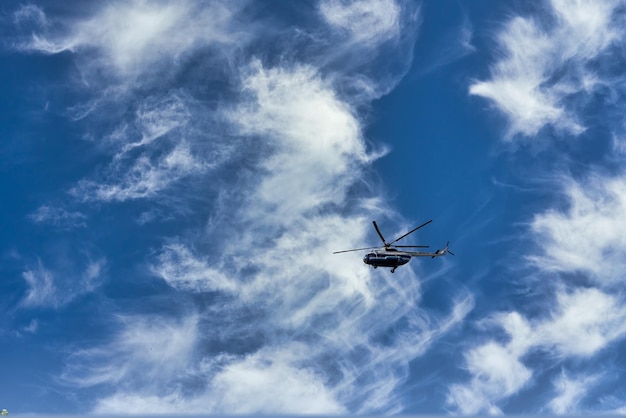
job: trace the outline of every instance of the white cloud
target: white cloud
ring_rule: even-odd
[[[273,151],[271,156],[263,162],[263,167],[269,174],[262,179],[256,190],[249,216],[257,219],[259,210],[265,216],[273,216],[275,223],[293,223],[293,215],[300,217],[306,212],[320,209],[327,204],[342,205],[348,188],[359,174],[359,167],[369,162],[371,157],[366,154],[361,135],[359,122],[350,106],[338,98],[330,85],[313,68],[306,66],[266,69],[257,61],[252,64],[244,80],[244,91],[250,95],[250,100],[230,113],[231,120],[239,127],[241,134],[269,138],[267,145]]]
[[[178,243],[174,243],[165,246],[158,257],[158,261],[153,267],[153,272],[164,279],[169,284],[177,289],[195,292],[212,291],[220,291],[231,292],[236,289],[236,285],[230,277],[229,277],[218,268],[210,266],[207,261],[196,257],[185,245]]]
[[[602,292],[594,288],[569,291],[561,290],[557,292],[555,308],[551,314],[543,318],[532,321],[527,320],[517,312],[496,315],[488,322],[505,330],[510,340],[505,344],[492,340],[469,350],[465,355],[466,367],[472,378],[467,384],[452,384],[449,391],[448,402],[464,414],[473,414],[499,411],[498,403],[519,392],[531,381],[534,371],[523,363],[523,359],[526,355],[543,350],[547,351],[552,358],[567,357],[589,358],[626,334],[626,307],[620,298]],[[563,405],[567,398],[561,398],[554,401],[559,405]]]
[[[43,267],[41,261],[39,261],[36,269],[27,269],[22,275],[29,288],[24,299],[22,301],[22,305],[28,307],[35,307],[44,306],[56,307],[59,303],[57,292],[51,273]]]
[[[576,103],[569,99],[578,93],[590,93],[595,87],[598,76],[586,64],[600,56],[615,42],[624,37],[619,25],[614,19],[614,12],[621,2],[583,0],[572,2],[553,0],[548,10],[553,14],[548,22],[526,17],[513,17],[499,34],[497,40],[502,50],[502,57],[491,69],[491,80],[474,82],[470,87],[470,94],[477,95],[490,99],[506,116],[509,122],[508,139],[518,134],[529,136],[536,135],[544,126],[551,126],[559,131],[576,135],[585,130],[575,109]]]
[[[194,373],[189,364],[197,347],[198,329],[198,318],[193,314],[179,320],[172,320],[156,317],[134,316],[119,316],[118,320],[123,328],[112,342],[103,347],[78,350],[72,353],[68,360],[68,368],[63,377],[67,381],[82,387],[108,383],[127,387],[141,387],[159,392],[165,389],[161,386],[164,381],[181,379]]]
[[[20,6],[13,14],[13,22],[19,25],[28,22],[34,22],[38,27],[43,27],[47,24],[47,20],[44,11],[39,7],[35,5],[31,4],[26,4]]]
[[[398,37],[400,33],[400,19],[401,7],[393,0],[359,0],[351,2],[340,0],[322,0],[319,6],[320,12],[327,23],[336,28],[345,31],[353,42],[374,46],[381,42]]]
[[[79,211],[69,211],[61,207],[42,205],[34,212],[28,215],[28,218],[34,222],[40,224],[50,224],[59,228],[71,228],[86,227],[86,222],[87,216]]]
[[[126,172],[117,168],[120,163],[113,163],[110,167],[112,182],[108,183],[100,183],[90,180],[83,180],[69,192],[81,200],[124,201],[131,199],[149,198],[155,196],[177,181],[188,176],[200,174],[206,170],[207,166],[193,155],[187,143],[182,142],[167,154],[155,161],[145,154],[135,159]],[[118,174],[120,170],[123,174]]]
[[[578,404],[585,396],[589,388],[595,384],[598,380],[600,376],[594,375],[581,377],[577,379],[572,379],[563,372],[553,383],[558,395],[549,401],[547,406],[553,413],[561,415],[581,413],[577,409]]]
[[[123,152],[133,148],[147,145],[159,138],[164,136],[176,129],[184,126],[190,122],[191,114],[186,103],[190,98],[181,96],[177,94],[173,94],[160,100],[153,98],[149,98],[142,103],[136,113],[136,123],[141,135],[141,139],[136,142],[131,142],[124,145]]]
[[[164,60],[174,66],[186,53],[200,45],[219,43],[231,44],[240,38],[229,26],[234,11],[220,2],[213,2],[199,7],[192,1],[176,1],[154,2],[139,0],[112,1],[104,5],[90,18],[76,22],[63,22],[70,29],[64,33],[59,32],[51,33],[47,31],[33,34],[31,40],[20,45],[20,49],[37,51],[53,54],[65,51],[79,52],[88,56],[92,63],[84,62],[87,67],[95,66],[112,69],[121,77],[131,79],[162,64]],[[95,51],[95,55],[89,54]]]
[[[316,337],[303,328],[299,333],[308,337],[299,342],[289,340],[268,344],[245,355],[219,354],[200,355],[220,339],[210,339],[212,335],[228,338],[237,335],[250,335],[241,331],[249,325],[234,322],[231,332],[223,326],[210,332],[203,331],[202,318],[193,315],[179,321],[153,317],[123,317],[124,329],[111,344],[98,348],[78,351],[70,357],[66,381],[82,386],[90,386],[108,383],[118,387],[114,393],[99,399],[94,409],[95,413],[196,413],[249,414],[253,413],[316,414],[346,413],[354,408],[346,405],[357,404],[356,412],[375,411],[401,412],[402,408],[394,403],[394,391],[406,376],[397,370],[406,369],[406,362],[415,355],[415,344],[421,353],[431,343],[422,341],[424,328],[416,327],[399,340],[400,344],[387,347],[369,343],[366,335],[357,346],[348,332],[350,328],[376,325],[371,322],[377,315],[368,315],[362,320],[339,313],[337,320],[317,331],[325,332],[336,323],[343,327],[344,337],[334,341],[327,338],[329,334]],[[465,300],[458,303],[453,315],[430,325],[436,334],[442,334],[462,320],[471,304]],[[227,320],[226,314],[244,311],[250,306],[225,304],[215,312]],[[285,330],[259,319],[252,328],[257,333],[269,325],[269,332],[282,334]]]
[[[121,316],[122,330],[107,344],[77,351],[69,357],[66,379],[81,387],[105,385],[112,391],[97,394],[94,411],[100,413],[345,413],[398,413],[404,410],[397,389],[407,378],[410,361],[423,353],[438,339],[462,321],[474,305],[471,296],[455,300],[449,315],[437,315],[420,310],[420,281],[409,265],[393,275],[363,265],[360,254],[333,256],[335,250],[357,246],[373,235],[370,216],[395,216],[373,193],[364,172],[377,155],[366,150],[358,109],[370,92],[388,89],[403,73],[386,75],[383,88],[365,75],[334,73],[312,61],[302,65],[282,58],[271,65],[246,57],[216,62],[209,50],[217,43],[230,44],[240,38],[231,19],[234,14],[215,2],[205,8],[186,2],[118,2],[108,3],[90,17],[69,26],[67,35],[44,33],[27,47],[50,53],[73,50],[87,91],[96,98],[68,112],[80,123],[90,127],[102,107],[131,109],[113,123],[103,114],[109,134],[103,137],[101,124],[94,124],[113,159],[100,175],[81,180],[71,191],[81,202],[116,202],[140,199],[158,202],[185,189],[209,190],[219,195],[203,213],[202,225],[210,215],[209,225],[167,240],[152,262],[149,270],[181,293],[192,294],[195,301],[209,293],[201,311],[176,319],[153,316]],[[324,2],[319,9],[343,47],[371,48],[400,37],[401,8],[396,1],[352,3]],[[231,90],[219,98],[219,110],[211,110],[202,100],[217,100],[207,93],[161,86],[161,70],[168,74],[195,48],[203,48],[198,61],[232,70],[219,82],[234,85],[240,76],[242,92]],[[208,170],[227,157],[233,159],[219,178],[208,178]],[[142,76],[159,75],[159,83],[143,82]],[[143,85],[140,99],[127,84]],[[142,220],[151,220],[150,210]]]
[[[532,332],[528,324],[519,314],[514,312],[507,315],[501,315],[495,318],[496,323],[506,330],[510,338],[509,342],[505,344],[491,341],[469,350],[465,355],[466,368],[472,377],[468,384],[454,384],[450,386],[447,402],[455,407],[463,414],[476,414],[486,412],[493,414],[500,414],[500,409],[495,405],[500,401],[518,392],[528,383],[532,376],[532,371],[523,364],[521,359],[527,352],[532,343],[530,339]]]
[[[219,138],[214,140],[212,132],[202,132],[199,128],[206,116],[197,107],[199,102],[181,89],[134,100],[130,107],[136,109],[122,122],[115,121],[115,127],[109,135],[96,134],[101,137],[98,146],[112,154],[111,161],[101,174],[80,180],[70,191],[71,195],[82,201],[98,200],[108,202],[120,202],[137,199],[149,199],[158,196],[163,197],[164,193],[179,185],[180,180],[203,175],[221,165],[230,158],[232,146]],[[124,94],[111,93],[105,101],[122,103],[131,99]],[[96,104],[81,111],[82,118],[97,109],[100,104]]]
[[[557,292],[557,310],[553,312],[550,319],[538,324],[535,330],[537,339],[536,344],[547,346],[552,346],[561,354],[565,356],[589,356],[593,355],[613,341],[623,336],[626,331],[626,306],[620,298],[603,292],[594,288],[579,289],[569,292]]]
[[[274,414],[340,414],[348,411],[337,401],[321,375],[312,368],[301,366],[305,359],[312,354],[308,352],[311,348],[304,346],[294,346],[275,349],[263,350],[225,367],[217,374],[212,383],[212,391],[219,403],[215,410],[220,413],[237,414],[269,413]]]
[[[67,269],[51,271],[38,259],[37,268],[29,268],[21,274],[28,287],[25,297],[21,302],[21,306],[29,308],[60,308],[80,296],[95,290],[99,284],[102,277],[103,270],[106,264],[104,258],[95,261],[89,260],[82,271],[71,268]]]
[[[300,362],[305,353],[294,358],[294,353],[307,349],[301,345],[274,349],[265,349],[252,355],[233,359],[227,364],[223,364],[216,370],[211,370],[214,376],[204,389],[192,397],[183,394],[183,384],[164,389],[159,396],[151,395],[149,390],[142,389],[136,393],[121,391],[99,400],[94,410],[95,413],[153,414],[172,413],[200,413],[237,414],[331,414],[344,413],[345,409],[328,389],[319,375],[295,362]]]
[[[250,328],[239,323],[220,324],[215,336],[209,333],[206,338],[228,339],[242,334],[251,338],[260,333],[270,340],[244,357],[224,358],[217,371],[210,369],[203,375],[212,389],[211,411],[227,413],[284,412],[305,411],[315,413],[362,412],[401,412],[403,407],[393,393],[406,377],[408,362],[428,349],[431,344],[464,319],[473,306],[471,298],[460,299],[448,317],[440,318],[419,312],[419,283],[408,266],[391,277],[383,274],[372,280],[372,271],[363,265],[359,256],[333,256],[331,251],[355,246],[366,240],[371,224],[362,214],[361,206],[382,214],[384,207],[377,198],[361,200],[349,195],[349,191],[359,180],[361,170],[374,158],[365,151],[359,121],[350,105],[336,96],[333,86],[307,65],[266,69],[257,61],[244,73],[245,101],[226,112],[238,133],[261,154],[255,178],[244,184],[241,193],[223,203],[224,212],[217,218],[244,222],[232,231],[217,223],[207,232],[207,236],[229,236],[207,259],[194,254],[193,245],[181,242],[165,246],[152,267],[153,272],[178,289],[191,292],[217,291],[225,293],[226,299],[219,309],[221,313],[258,312]],[[372,334],[383,334],[397,321],[407,321],[406,329],[385,345],[370,342]],[[182,410],[193,411],[205,394],[183,397],[170,393],[171,398]],[[106,404],[108,409],[120,404],[128,392],[120,392]],[[143,405],[140,394],[149,399],[154,392],[134,393],[134,404]],[[337,213],[349,199],[354,203],[349,215]],[[294,340],[274,342],[274,335],[295,335]]]
[[[596,175],[582,181],[565,178],[561,181],[568,206],[565,210],[552,209],[536,216],[530,226],[541,252],[528,258],[543,271],[572,272],[581,272],[587,275],[599,285],[608,286],[622,282],[626,279],[626,219],[623,215],[626,211],[626,179],[620,177],[608,177]]]

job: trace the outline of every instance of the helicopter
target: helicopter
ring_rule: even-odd
[[[432,258],[444,256],[447,254],[456,255],[449,250],[449,241],[443,249],[439,249],[434,252],[416,251],[399,250],[399,248],[429,248],[429,246],[415,245],[397,245],[393,246],[393,244],[432,222],[432,220],[430,220],[415,228],[390,242],[386,241],[379,228],[376,221],[372,221],[374,227],[376,231],[383,243],[385,247],[369,247],[345,250],[333,252],[333,254],[366,250],[374,250],[365,255],[363,259],[364,263],[370,265],[375,269],[379,267],[391,267],[391,273],[394,273],[397,268],[408,263],[412,257],[430,257]]]

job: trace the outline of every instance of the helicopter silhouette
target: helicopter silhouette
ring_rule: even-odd
[[[363,262],[371,266],[375,269],[379,267],[390,267],[393,274],[398,267],[408,263],[412,257],[430,257],[432,258],[444,256],[447,254],[456,255],[449,250],[449,242],[447,242],[445,247],[434,252],[416,251],[399,250],[399,248],[429,248],[429,246],[415,245],[393,245],[393,244],[409,235],[432,222],[432,219],[402,235],[391,242],[386,241],[379,228],[376,221],[372,221],[374,228],[385,246],[381,247],[369,247],[345,250],[333,252],[335,254],[357,251],[370,250],[374,250],[364,255]]]

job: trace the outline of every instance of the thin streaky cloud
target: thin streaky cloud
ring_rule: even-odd
[[[14,24],[20,25],[25,22],[33,22],[40,27],[45,27],[47,23],[46,15],[42,9],[36,5],[32,4],[27,4],[22,6],[12,14]]]
[[[369,150],[364,137],[363,103],[392,88],[404,74],[407,58],[402,56],[381,82],[355,71],[371,64],[382,45],[411,44],[413,27],[406,26],[400,3],[363,1],[355,3],[323,2],[319,8],[334,54],[370,51],[359,55],[359,65],[326,66],[327,60],[273,60],[246,53],[246,41],[262,32],[235,20],[236,11],[217,1],[208,4],[121,2],[106,5],[74,24],[67,34],[40,33],[41,41],[29,43],[29,50],[50,53],[72,51],[90,99],[70,109],[67,116],[87,127],[106,120],[107,133],[96,136],[109,159],[104,168],[77,181],[70,194],[78,203],[128,205],[138,200],[155,203],[188,187],[218,195],[220,203],[202,213],[225,222],[198,226],[161,239],[162,246],[152,254],[146,274],[168,286],[175,296],[207,302],[168,316],[123,316],[109,342],[77,350],[69,357],[64,379],[79,388],[107,387],[93,402],[93,412],[126,413],[203,412],[228,413],[371,413],[400,413],[404,403],[397,390],[407,379],[410,360],[426,353],[433,344],[464,321],[474,305],[471,295],[454,298],[449,313],[435,314],[420,310],[420,279],[410,267],[377,281],[357,257],[328,257],[335,249],[353,247],[371,234],[368,216],[374,208],[382,216],[401,218],[364,184],[364,174],[381,153]],[[212,108],[215,98],[195,90],[195,85],[172,86],[168,77],[166,91],[152,80],[154,74],[168,73],[190,56],[211,68],[224,68],[222,84],[236,86]],[[382,335],[397,327],[398,335],[386,342],[374,341],[372,335]],[[119,121],[110,122],[101,111],[109,108]],[[239,41],[241,57],[228,51]],[[153,219],[149,208],[141,226]],[[310,48],[330,48],[325,42]],[[218,52],[193,55],[195,50]]]
[[[320,2],[319,9],[324,19],[333,27],[346,32],[346,34],[351,41],[374,47],[379,43],[399,36],[401,7],[393,0],[376,1],[372,0],[359,0],[351,3],[347,3],[339,0],[325,0]]]
[[[101,284],[106,266],[106,260],[102,258],[95,260],[88,258],[86,262],[82,261],[83,266],[77,267],[73,266],[66,268],[51,268],[45,266],[42,260],[38,260],[36,267],[28,267],[21,275],[27,286],[26,292],[20,303],[20,307],[31,309],[43,308],[48,309],[61,309],[69,303],[79,297],[93,292]]]
[[[113,182],[105,182],[101,183],[90,180],[83,180],[70,190],[70,194],[82,201],[94,200],[107,202],[114,201],[122,202],[127,200],[151,198],[166,190],[172,184],[188,176],[201,174],[207,169],[206,165],[194,157],[186,143],[181,143],[166,155],[155,161],[145,154],[134,160],[128,171],[117,174],[117,164],[111,164],[111,175]]]
[[[22,301],[22,305],[26,307],[51,307],[55,308],[59,303],[56,287],[51,273],[45,269],[40,260],[39,261],[37,267],[34,269],[28,269],[21,275],[29,287],[24,299]]]
[[[42,205],[35,211],[29,214],[28,218],[32,221],[39,224],[49,224],[61,228],[79,228],[87,226],[87,217],[84,213],[77,211],[68,211],[66,208],[47,205]]]
[[[432,48],[434,51],[431,56],[422,57],[418,60],[421,67],[420,72],[422,76],[431,73],[439,68],[444,67],[460,60],[477,51],[473,44],[474,40],[474,29],[471,22],[467,16],[463,15],[461,23],[442,38],[437,45]]]

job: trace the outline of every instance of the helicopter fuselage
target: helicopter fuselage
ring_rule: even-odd
[[[370,265],[375,268],[380,267],[390,267],[394,270],[398,267],[407,264],[410,260],[412,256],[405,252],[401,252],[392,250],[380,250],[371,252],[365,255],[363,259],[363,263]]]

